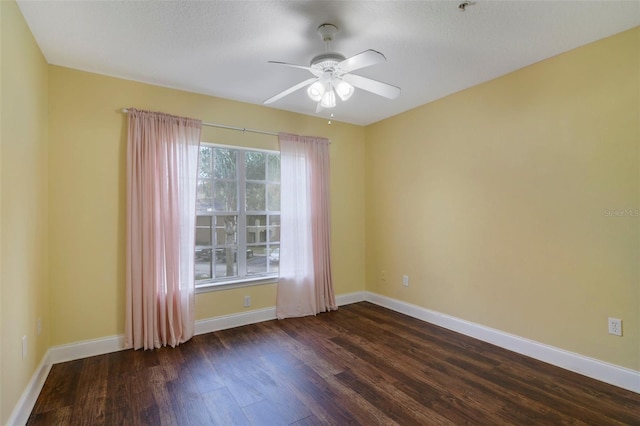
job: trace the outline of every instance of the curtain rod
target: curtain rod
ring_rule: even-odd
[[[213,127],[238,131],[247,132],[261,134],[276,136],[280,134],[273,132],[265,131],[247,128],[243,128],[219,124],[202,122],[203,126]],[[122,109],[122,113],[128,113],[128,109],[124,108],[126,109]]]

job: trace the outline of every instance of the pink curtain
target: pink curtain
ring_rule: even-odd
[[[277,293],[276,313],[278,318],[306,316],[337,309],[333,287],[330,254],[331,229],[330,222],[329,161],[329,140],[322,138],[308,137],[285,134],[279,134],[281,158],[281,231],[280,254],[280,276]]]
[[[201,121],[158,113],[128,109],[127,183],[127,259],[125,348],[148,349],[169,345],[173,347],[190,339],[194,332],[194,264],[195,208],[197,168],[201,127]]]

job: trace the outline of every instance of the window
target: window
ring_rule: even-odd
[[[197,189],[195,255],[195,273],[196,287],[205,287],[278,276],[280,229],[280,156],[278,152],[249,150],[201,143]]]

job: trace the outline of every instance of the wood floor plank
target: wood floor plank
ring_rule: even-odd
[[[364,302],[341,307],[338,311],[309,317],[270,321],[198,336],[178,347],[144,351],[125,351],[54,365],[28,420],[28,425],[280,425],[460,425],[640,425],[640,395],[553,366],[406,316],[369,303]]]
[[[184,345],[183,349],[186,367],[189,371],[196,384],[200,393],[203,394],[219,389],[225,386],[223,380],[220,376],[215,368],[206,356],[208,350],[207,346],[202,344],[202,339],[198,339],[197,336],[193,339],[193,343],[189,345]]]
[[[72,419],[83,419],[77,424],[86,425],[102,425],[105,421],[105,414],[107,379],[107,358],[102,356],[96,356],[83,360],[83,366],[76,390],[78,399],[73,406]]]
[[[28,420],[26,425],[68,425],[72,424],[72,418],[73,406],[67,406],[54,409],[44,412],[33,413]]]
[[[221,375],[226,387],[234,397],[240,407],[248,406],[263,401],[265,397],[256,387],[249,377],[245,374],[245,367],[246,363],[243,361],[238,365],[230,363],[227,364],[221,368]]]
[[[275,407],[266,400],[264,400],[257,403],[244,407],[243,406],[243,411],[249,420],[250,424],[256,425],[265,424],[263,425],[285,426],[301,419],[291,419],[286,417]]]
[[[359,377],[355,372],[347,370],[337,375],[337,379],[347,387],[352,389],[360,395],[368,402],[379,409],[396,422],[401,425],[453,425],[454,423],[448,420],[439,414],[413,401],[400,391],[385,382],[373,382],[369,380],[370,376]]]
[[[76,396],[76,391],[82,370],[83,360],[76,360],[55,365],[57,368],[52,368],[47,379],[52,384],[50,393],[40,395],[34,407],[33,412],[38,413],[42,413],[58,409],[73,407]]]
[[[291,424],[291,426],[320,426],[325,425],[328,423],[322,421],[322,420],[313,415],[310,416]],[[342,423],[345,424],[349,424],[347,423]]]
[[[131,395],[131,390],[130,381],[121,380],[115,375],[109,375],[107,379],[107,385],[105,407],[105,424],[124,424],[131,419],[134,419],[136,414],[132,412],[129,402]],[[111,367],[113,365],[109,356],[108,360]]]
[[[204,426],[212,424],[212,420],[206,405],[198,389],[198,387],[188,371],[184,368],[176,379],[172,380],[167,383],[167,391],[171,405],[172,410],[178,424],[188,426]]]
[[[241,408],[237,403],[235,399],[227,389],[224,387],[206,393],[202,395],[205,404],[212,420],[212,425],[226,426],[231,425],[247,425],[251,423]]]
[[[146,410],[149,412],[157,412],[162,424],[171,425],[176,425],[178,424],[175,413],[170,394],[165,383],[160,381],[148,383],[153,383],[149,388],[149,393],[153,398],[154,404],[149,406]],[[142,408],[134,402],[134,409]]]
[[[339,399],[335,392],[320,378],[316,376],[316,380],[312,380],[313,373],[310,369],[305,371],[306,365],[295,361],[295,357],[279,354],[266,354],[265,359],[266,368],[273,374],[280,378],[282,386],[293,392],[306,408],[312,412],[312,419],[306,418],[310,422],[318,421],[324,424],[335,425],[356,424],[355,420],[351,414],[340,405],[335,402]],[[304,419],[300,419],[304,425]]]

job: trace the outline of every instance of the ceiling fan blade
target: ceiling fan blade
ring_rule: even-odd
[[[396,99],[400,94],[400,88],[392,85],[357,75],[351,74],[346,74],[341,77],[355,87],[390,99]]]
[[[268,61],[268,63],[276,64],[291,67],[303,69],[310,71],[312,71],[312,68],[305,66],[297,65],[283,62],[275,61]]]
[[[306,70],[310,72],[317,77],[321,76],[322,74],[322,70],[312,68],[307,66],[303,66],[299,65],[276,61],[268,61],[268,63],[283,65],[289,67],[302,69]]]
[[[336,65],[342,72],[346,73],[362,68],[381,63],[386,61],[385,56],[381,53],[377,51],[370,49],[355,55],[340,62]]]
[[[265,99],[264,104],[270,104],[296,91],[315,82],[319,78],[313,77],[295,85],[266,100]]]

